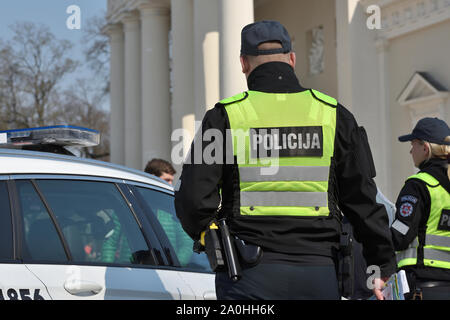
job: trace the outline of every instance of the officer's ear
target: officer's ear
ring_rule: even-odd
[[[247,75],[250,71],[250,64],[248,60],[245,56],[240,56],[240,60],[242,69],[242,72]]]
[[[292,68],[295,69],[296,63],[296,56],[295,52],[290,52],[289,55],[289,66],[290,64]]]
[[[423,147],[424,147],[425,156],[428,158],[430,157],[431,150],[431,146],[430,146],[429,142],[424,141]]]

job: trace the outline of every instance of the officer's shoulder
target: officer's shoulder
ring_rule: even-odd
[[[334,98],[323,93],[314,89],[309,89],[313,97],[318,100],[324,103],[333,107],[337,107],[338,105],[338,101]]]
[[[248,98],[248,92],[243,92],[222,100],[216,105],[221,106],[225,106],[238,102],[242,101]]]
[[[405,181],[402,189],[400,193],[400,195],[405,194],[420,195],[419,196],[423,194],[424,192],[427,193],[427,183],[424,181],[414,176],[409,176]]]
[[[420,171],[420,172],[411,176],[407,177],[407,182],[412,181],[410,182],[415,182],[419,184],[423,184],[427,185],[431,187],[435,187],[439,185],[440,184],[438,179],[437,179],[432,175],[424,171]]]

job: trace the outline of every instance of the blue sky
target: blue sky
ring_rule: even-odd
[[[0,38],[6,40],[11,39],[12,33],[8,27],[18,21],[27,21],[46,24],[57,39],[63,39],[71,41],[74,45],[72,49],[72,58],[84,63],[83,47],[81,41],[83,33],[83,29],[90,17],[104,15],[106,12],[107,0],[0,0]],[[76,5],[80,7],[81,13],[81,30],[71,30],[67,28],[66,21],[70,15],[66,13],[66,9],[71,5]],[[67,76],[64,83],[70,83],[80,77],[91,77],[87,68],[79,68],[76,74],[72,74]]]

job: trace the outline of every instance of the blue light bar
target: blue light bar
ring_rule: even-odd
[[[96,130],[76,126],[62,125],[52,126],[32,128],[0,131],[0,146],[4,147],[11,146],[43,145],[73,146],[74,147],[86,147],[95,146],[100,143],[100,133]]]

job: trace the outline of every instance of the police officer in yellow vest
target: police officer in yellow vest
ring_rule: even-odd
[[[437,118],[423,118],[417,124],[411,134],[399,137],[400,142],[411,141],[411,153],[415,166],[420,169],[419,173],[408,178],[398,197],[396,204],[396,218],[391,227],[393,239],[397,255],[398,267],[406,270],[409,283],[412,288],[411,298],[428,300],[439,299],[450,300],[450,187],[448,167],[448,159],[450,152],[450,129],[444,121]]]
[[[243,27],[241,38],[241,58],[242,71],[247,76],[248,91],[221,101],[206,113],[183,168],[180,183],[176,188],[175,201],[178,216],[185,230],[196,241],[213,218],[226,218],[232,235],[248,244],[262,247],[263,255],[256,265],[241,263],[242,277],[238,282],[232,282],[225,271],[216,273],[216,294],[219,299],[340,299],[335,267],[340,233],[341,210],[354,226],[356,238],[364,245],[364,255],[368,265],[380,266],[380,282],[396,271],[395,256],[385,207],[376,203],[377,188],[373,180],[374,170],[365,132],[357,124],[352,114],[334,99],[318,91],[301,87],[294,71],[296,55],[291,51],[291,40],[285,28],[277,21],[261,21]],[[215,161],[206,158],[210,152]],[[380,297],[380,289],[374,292]],[[202,156],[195,155],[199,149]]]

